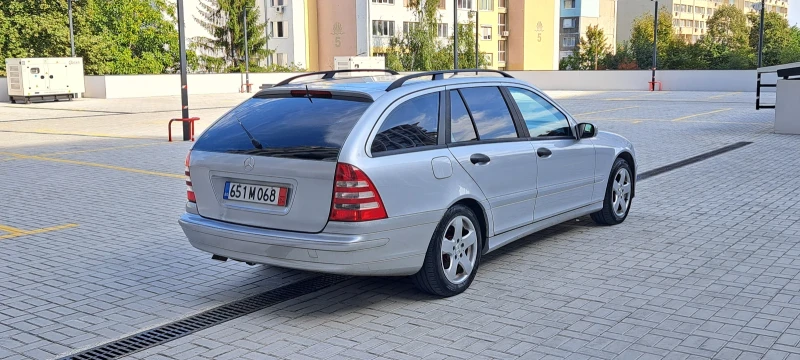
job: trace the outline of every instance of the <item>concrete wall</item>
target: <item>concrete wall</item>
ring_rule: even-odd
[[[514,77],[527,81],[544,90],[597,91],[647,91],[651,75],[650,70],[638,71],[509,71]],[[180,94],[180,77],[176,74],[164,75],[94,76],[85,76],[86,91],[83,97],[90,98],[128,98],[158,96],[176,96]],[[664,91],[754,92],[756,84],[756,70],[709,71],[705,70],[690,71],[665,70],[657,72],[657,80],[662,82]],[[240,91],[241,74],[190,74],[187,79],[189,94],[211,94],[236,93]],[[249,75],[254,93],[262,84],[274,84],[297,73],[255,73]],[[0,102],[8,102],[6,78],[0,78]],[[776,74],[765,74],[762,81],[768,84],[774,84],[777,79]],[[774,91],[774,88],[766,88],[762,91]]]

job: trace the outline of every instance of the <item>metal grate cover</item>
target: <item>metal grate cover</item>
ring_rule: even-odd
[[[92,359],[105,360],[114,359],[153,347],[254,312],[282,302],[306,295],[347,280],[350,276],[332,275],[321,275],[313,278],[304,280],[214,308],[187,318],[183,319],[132,335],[128,337],[101,345],[76,354],[61,358],[61,360],[85,360]]]
[[[733,144],[717,149],[692,157],[673,163],[667,165],[643,172],[637,176],[637,181],[639,181],[677,169],[691,164],[696,163],[721,154],[752,144],[752,142],[738,142]]]

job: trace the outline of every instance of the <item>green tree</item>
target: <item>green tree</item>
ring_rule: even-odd
[[[0,5],[0,57],[4,58],[31,57],[62,57],[70,55],[69,33],[66,0],[1,0]],[[0,63],[0,73],[4,73],[5,62]]]
[[[653,49],[653,35],[654,19],[652,14],[646,14],[635,19],[633,23],[630,45],[632,54],[640,69],[650,69],[653,65],[652,59]],[[658,47],[657,51],[658,55],[659,63],[668,56],[668,51],[672,43],[676,38],[673,28],[671,13],[665,8],[659,9],[658,34]]]
[[[628,41],[624,41],[618,45],[615,54],[608,54],[605,59],[603,59],[604,66],[608,69],[627,70],[634,70],[639,69],[634,56],[631,45]]]
[[[247,23],[247,36],[249,59],[249,67],[251,71],[264,70],[259,66],[260,62],[273,52],[266,49],[265,24],[259,23],[257,10],[255,8],[255,0],[202,0],[198,7],[201,17],[194,19],[210,33],[212,37],[199,37],[192,39],[193,45],[207,56],[200,55],[207,64],[210,57],[217,56],[224,59],[224,70],[228,72],[245,72],[245,65],[244,24]],[[247,8],[247,15],[245,20],[244,12]]]
[[[742,11],[733,5],[722,5],[717,8],[712,16],[707,22],[708,39],[714,43],[722,46],[729,51],[737,52],[745,50],[748,46],[748,38],[749,32],[747,18]]]
[[[791,52],[786,51],[791,48],[792,38],[792,32],[787,19],[778,13],[768,12],[765,15],[764,29],[763,62],[763,66],[770,66],[782,64],[784,57],[791,57]],[[758,13],[751,13],[747,15],[749,23],[754,25],[750,26],[749,39],[749,45],[753,52],[757,54],[759,41],[760,19]]]
[[[790,38],[788,43],[781,53],[780,61],[779,62],[783,64],[796,62],[800,62],[800,29],[796,26],[790,27],[789,34]]]
[[[562,68],[576,70],[597,70],[601,64],[605,65],[602,60],[606,58],[610,52],[610,48],[607,42],[607,38],[603,30],[597,25],[590,25],[587,29],[585,36],[581,38],[578,46],[574,49],[573,53],[559,63],[559,67]]]
[[[76,53],[84,58],[86,72],[92,74],[147,74],[174,73],[180,70],[178,34],[176,23],[175,5],[165,0],[130,0],[122,1],[86,0],[82,9],[76,19]],[[191,54],[187,54],[189,65],[196,64],[196,58]]]
[[[387,50],[386,61],[387,68],[399,71],[421,71],[450,69],[453,65],[453,37],[446,43],[438,38],[438,25],[441,21],[438,11],[439,0],[413,0],[408,3],[415,15],[416,22],[410,27],[408,32],[395,36],[391,39]],[[476,63],[475,41],[476,29],[474,18],[471,13],[468,22],[459,24],[458,40],[459,68],[474,68]],[[485,58],[484,53],[480,53],[478,60],[480,68],[489,65]]]

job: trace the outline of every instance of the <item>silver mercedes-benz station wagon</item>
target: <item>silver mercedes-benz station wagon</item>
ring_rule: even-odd
[[[368,70],[390,75],[361,77],[353,70],[303,74],[258,92],[213,123],[198,139],[186,158],[187,196],[186,213],[178,220],[192,245],[221,259],[340,274],[410,276],[420,289],[443,297],[462,293],[475,278],[482,255],[546,227],[589,214],[598,224],[613,225],[625,221],[635,191],[636,163],[633,145],[621,136],[599,131],[592,124],[576,122],[564,109],[538,89],[503,72],[490,70],[435,71],[404,76],[386,70]]]

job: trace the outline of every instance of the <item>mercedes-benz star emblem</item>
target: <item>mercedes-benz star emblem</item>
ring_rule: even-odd
[[[244,162],[244,169],[247,171],[252,171],[254,168],[254,158],[252,157],[248,157]]]

